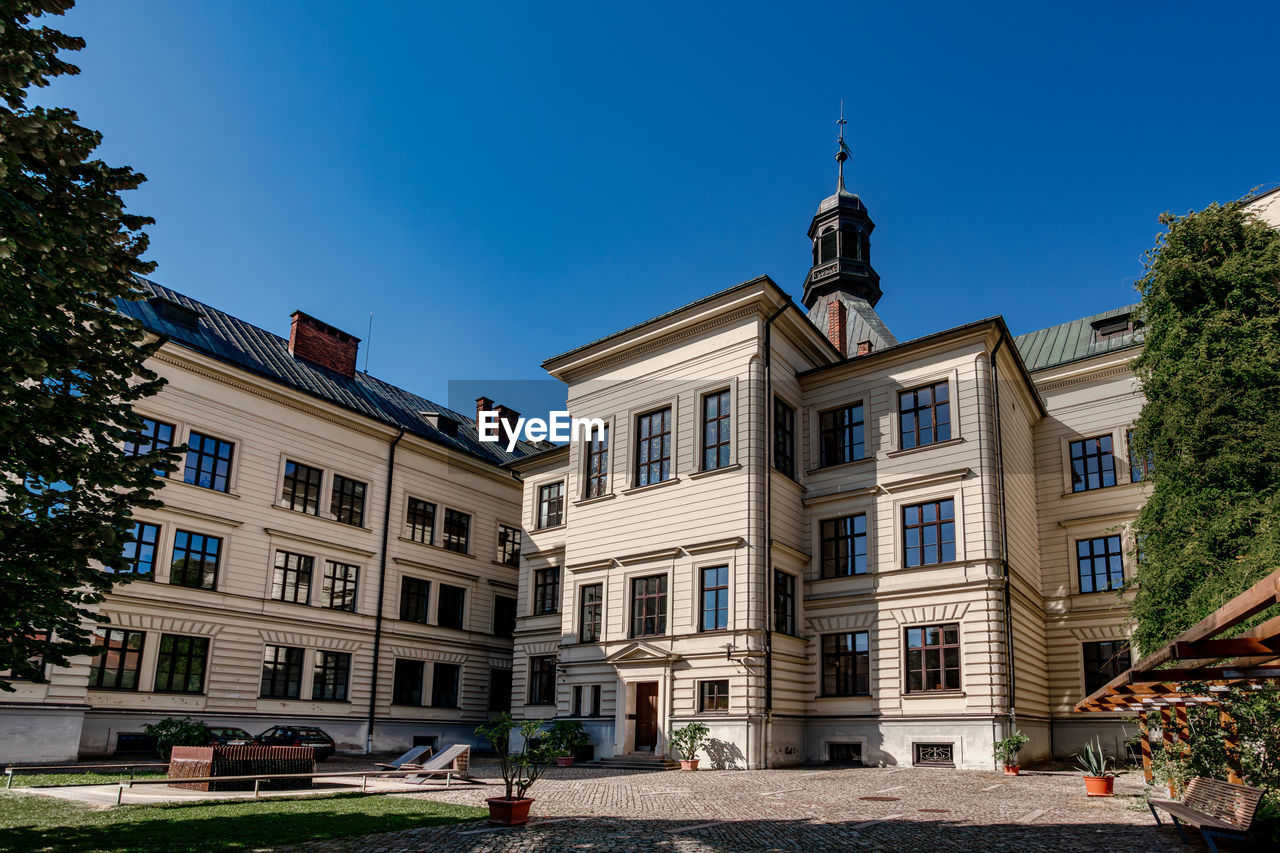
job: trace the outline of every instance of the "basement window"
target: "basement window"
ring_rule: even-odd
[[[914,747],[914,763],[917,766],[954,768],[953,743],[916,743]]]
[[[827,764],[838,765],[851,765],[862,766],[862,743],[828,743],[828,749]]]

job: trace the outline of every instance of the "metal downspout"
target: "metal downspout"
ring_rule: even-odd
[[[766,768],[770,766],[770,752],[773,688],[772,638],[774,627],[771,510],[772,475],[772,425],[771,330],[772,323],[785,312],[790,304],[785,304],[765,320],[763,347],[763,363],[764,373],[762,414],[764,423],[763,448],[764,471],[761,479],[762,489],[764,555],[765,679],[765,714],[763,764]]]
[[[992,413],[997,471],[997,487],[998,525],[1003,585],[1003,603],[1004,615],[1006,687],[1007,713],[1012,726],[1015,720],[1015,698],[1013,632],[1012,619],[1010,570],[1007,545],[1007,519],[1002,437],[999,400],[997,356],[1006,341],[1005,335],[1001,334],[990,356],[993,409]]]
[[[372,753],[373,733],[374,729],[382,627],[386,577],[387,555],[394,469],[397,446],[404,436],[406,431],[404,427],[400,427],[395,439],[391,442],[387,468],[386,491],[381,537],[379,576],[375,621],[372,668],[370,680],[370,692],[367,721],[366,754]]]

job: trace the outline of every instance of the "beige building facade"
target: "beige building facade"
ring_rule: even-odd
[[[1137,548],[1129,527],[1145,500],[1147,463],[1130,457],[1127,436],[1144,402],[1130,365],[1141,349],[1141,322],[1132,305],[1014,338],[998,317],[900,343],[874,311],[882,289],[869,257],[872,222],[860,199],[841,188],[820,205],[809,230],[814,258],[800,305],[767,277],[745,283],[546,361],[548,373],[568,384],[571,415],[604,420],[608,433],[511,463],[524,480],[524,521],[530,546],[522,558],[513,699],[517,716],[580,718],[591,732],[598,757],[664,755],[670,731],[696,719],[712,730],[704,767],[757,767],[823,762],[992,768],[994,742],[1017,728],[1031,736],[1022,761],[1069,756],[1095,736],[1115,755],[1136,735],[1119,716],[1074,713],[1075,702],[1131,664],[1127,607]],[[1275,192],[1256,197],[1251,208],[1265,219]]]
[[[509,684],[520,531],[520,485],[501,464],[535,448],[522,444],[513,455],[478,441],[474,420],[354,370],[358,340],[298,312],[288,341],[154,284],[148,300],[121,306],[168,340],[148,365],[169,381],[160,394],[139,404],[152,442],[191,447],[160,493],[163,509],[138,511],[132,582],[117,586],[99,608],[109,621],[97,632],[106,654],[47,672],[48,684],[17,683],[15,693],[0,694],[0,762],[50,761],[146,749],[142,726],[166,716],[194,717],[210,726],[236,726],[257,734],[276,724],[318,726],[333,737],[339,751],[390,750],[418,743],[472,742],[474,727],[505,706]]]

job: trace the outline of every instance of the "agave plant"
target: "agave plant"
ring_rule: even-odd
[[[1087,777],[1103,777],[1114,775],[1108,771],[1108,760],[1103,751],[1099,738],[1095,738],[1095,741],[1086,743],[1084,752],[1076,755],[1077,765]]]

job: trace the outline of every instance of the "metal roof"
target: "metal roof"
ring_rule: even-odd
[[[1133,304],[1099,314],[1017,336],[1014,341],[1028,369],[1032,371],[1041,370],[1100,355],[1141,345],[1144,335],[1140,327],[1122,334],[1099,339],[1094,324],[1136,313],[1141,305]]]
[[[500,465],[549,448],[550,444],[520,442],[512,453],[505,451],[505,443],[480,442],[474,417],[452,410],[358,370],[353,379],[290,354],[288,340],[151,281],[140,279],[141,288],[148,296],[170,301],[201,315],[194,327],[174,320],[147,299],[118,301],[119,310],[173,343],[191,349],[300,392],[492,464]],[[426,417],[427,412],[444,416],[457,423],[456,436],[436,428]]]

